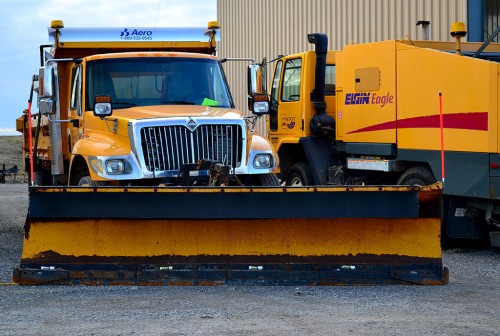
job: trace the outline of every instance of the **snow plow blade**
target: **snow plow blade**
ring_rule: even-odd
[[[401,284],[443,285],[448,283],[448,269],[443,266],[440,239],[441,186],[437,184],[429,187],[405,187],[401,186],[353,187],[246,188],[242,187],[204,188],[159,187],[155,188],[129,187],[29,187],[29,212],[26,220],[21,265],[14,270],[13,281],[23,285],[51,284],[118,285],[340,285]]]

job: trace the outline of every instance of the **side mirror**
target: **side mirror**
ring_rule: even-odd
[[[40,98],[55,98],[54,83],[54,71],[53,67],[49,66],[44,66],[39,69],[39,84],[38,93]]]
[[[95,96],[94,101],[94,108],[93,112],[95,117],[96,116],[102,118],[113,115],[112,114],[111,96]]]
[[[263,72],[263,70],[261,66],[253,64],[248,67],[248,82],[249,108],[254,114],[258,116],[270,113],[269,112],[269,102],[267,94],[265,91]]]
[[[248,95],[251,96],[255,94],[260,94],[264,93],[263,76],[262,69],[259,65],[253,64],[248,67]]]
[[[269,102],[267,94],[255,94],[249,97],[249,107],[253,114],[254,114],[258,116],[271,113],[270,112],[269,106]]]

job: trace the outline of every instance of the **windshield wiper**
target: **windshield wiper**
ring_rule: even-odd
[[[195,103],[194,102],[186,101],[160,101],[160,104],[175,105],[195,105]]]
[[[134,107],[138,105],[135,103],[125,102],[121,102],[117,101],[119,102],[112,102],[112,106],[114,107],[119,108]],[[120,107],[116,107],[116,105],[121,105]]]

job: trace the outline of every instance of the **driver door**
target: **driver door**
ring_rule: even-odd
[[[271,119],[270,135],[276,138],[276,136],[280,138],[287,137],[299,137],[303,134],[302,123],[302,106],[304,98],[302,95],[302,58],[298,58],[288,59],[277,64],[274,77],[271,98],[271,104],[274,120]]]

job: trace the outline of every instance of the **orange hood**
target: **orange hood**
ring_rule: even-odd
[[[178,117],[208,117],[231,118],[242,118],[242,113],[236,109],[194,105],[156,105],[152,106],[142,106],[120,109],[113,109],[113,117],[134,120],[140,119]]]

